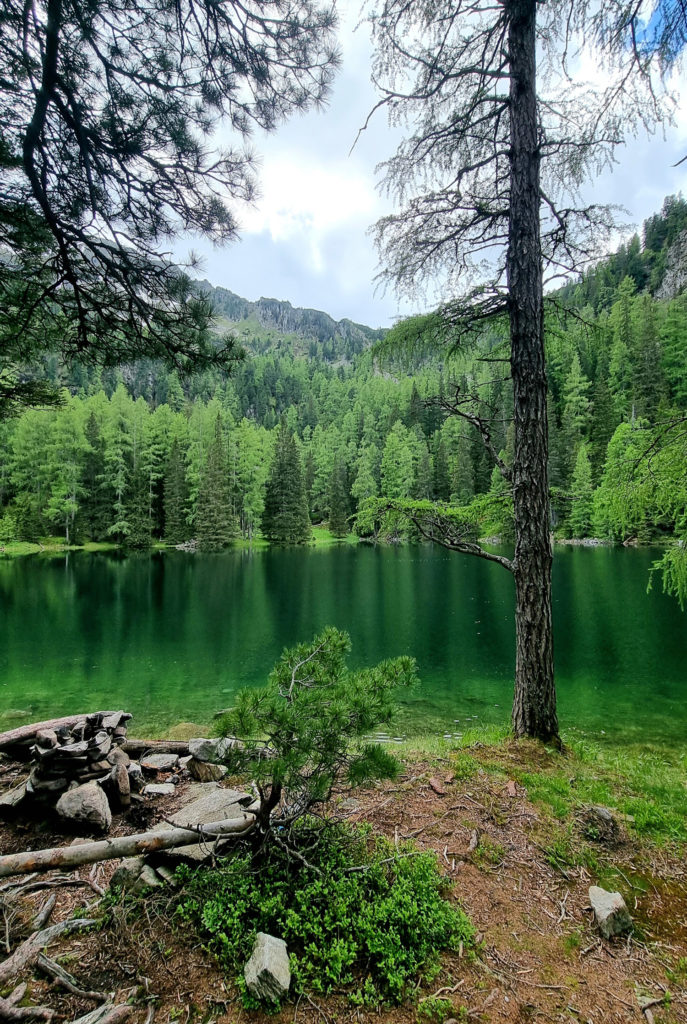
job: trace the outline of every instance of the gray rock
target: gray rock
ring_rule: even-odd
[[[248,989],[255,998],[267,1001],[279,1001],[287,996],[291,979],[288,952],[285,941],[259,931],[256,936],[255,944],[250,958],[244,967],[244,975]]]
[[[192,755],[188,755],[179,757],[179,768],[183,769],[187,768],[189,764],[192,759]]]
[[[110,882],[110,886],[120,887],[125,889],[132,888],[138,879],[145,865],[145,861],[143,857],[131,857],[124,859],[113,875]]]
[[[51,729],[45,729],[37,731],[36,735],[36,742],[39,747],[44,748],[52,748],[56,747],[58,742],[56,732]]]
[[[175,786],[170,783],[160,783],[156,784],[152,783],[146,785],[143,790],[143,796],[169,796],[175,794]]]
[[[132,761],[126,767],[127,773],[129,777],[130,788],[132,792],[140,793],[145,786],[145,783],[142,770],[138,762]]]
[[[200,761],[209,762],[220,762],[230,749],[234,746],[236,741],[231,738],[211,739],[199,738],[189,740],[189,753],[195,758]]]
[[[97,830],[105,832],[109,829],[112,821],[112,815],[107,798],[101,787],[93,781],[69,790],[60,797],[56,808],[59,815],[66,820],[83,825],[87,825]]]
[[[601,933],[607,939],[614,935],[620,934],[633,928],[632,920],[622,895],[617,892],[609,892],[597,886],[592,886],[589,890],[589,899],[595,915],[595,919]]]
[[[158,888],[164,885],[164,880],[158,874],[152,866],[145,864],[133,886],[133,891],[139,891],[146,888]]]
[[[195,757],[191,757],[188,764],[188,769],[193,778],[203,783],[211,781],[219,781],[227,775],[228,771],[226,766],[196,759]]]
[[[169,821],[180,827],[189,825],[196,826],[240,816],[243,812],[243,802],[250,802],[252,798],[248,794],[235,790],[219,787],[216,782],[191,786],[187,794],[188,799],[180,808],[169,816]],[[175,866],[181,862],[202,863],[212,857],[212,841],[189,845],[165,851],[160,854],[164,861]],[[166,831],[174,826],[168,822],[159,822],[152,831]]]
[[[0,813],[3,811],[10,811],[19,806],[27,795],[27,783],[21,783],[21,784],[4,793],[0,797]]]
[[[106,760],[111,764],[120,764],[126,766],[130,765],[130,757],[125,751],[118,747],[113,747],[108,754]]]
[[[126,767],[122,764],[114,764],[112,767],[107,779],[103,784],[109,796],[115,805],[123,808],[129,806],[131,802],[130,796],[131,790],[129,776]]]
[[[147,754],[140,761],[141,769],[152,773],[170,771],[177,767],[179,760],[178,754],[169,753]]]

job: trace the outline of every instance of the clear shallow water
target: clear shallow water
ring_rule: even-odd
[[[80,553],[54,558],[36,556],[0,561],[0,716],[0,730],[21,722],[6,712],[25,711],[35,720],[97,707],[123,707],[134,713],[136,733],[185,721],[207,724],[218,709],[231,705],[236,688],[262,682],[283,648],[331,623],[350,632],[353,643],[352,664],[368,664],[405,652],[417,657],[422,684],[405,703],[398,732],[460,733],[467,726],[508,720],[514,662],[513,583],[502,567],[428,546],[390,548],[361,545],[321,549],[241,551],[215,555],[158,554],[126,557]],[[554,613],[559,712],[562,729],[611,740],[680,745],[687,739],[687,616],[659,589],[646,594],[647,573],[655,551],[558,547],[554,564]]]

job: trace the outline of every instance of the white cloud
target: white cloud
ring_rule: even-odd
[[[345,226],[352,229],[369,224],[375,217],[378,203],[371,174],[355,164],[338,161],[336,165],[313,161],[312,153],[304,152],[271,153],[264,161],[260,177],[262,194],[256,206],[243,212],[240,217],[242,234],[267,234],[273,243],[279,244],[300,239],[303,254],[311,271],[320,274],[327,271],[324,250],[327,236]]]

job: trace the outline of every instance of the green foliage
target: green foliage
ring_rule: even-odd
[[[395,777],[400,765],[387,749],[366,739],[372,731],[391,722],[395,708],[394,692],[398,687],[411,685],[416,679],[415,663],[409,656],[387,661],[373,668],[350,672],[344,662],[351,645],[348,636],[330,626],[312,641],[284,651],[264,688],[239,691],[233,709],[218,723],[220,732],[241,738],[243,746],[231,749],[226,761],[235,772],[249,772],[261,791],[264,828],[269,827],[269,816],[283,799],[277,820],[293,820],[314,806],[328,800],[336,786],[356,786],[375,779]]]
[[[250,953],[256,932],[264,931],[284,939],[291,953],[294,991],[308,990],[325,994],[345,987],[354,1002],[401,1002],[417,978],[433,974],[440,951],[464,945],[468,950],[474,943],[474,929],[463,912],[446,901],[447,884],[440,874],[433,854],[420,854],[408,845],[398,851],[390,841],[372,838],[367,830],[303,820],[292,832],[292,842],[305,851],[314,870],[306,867],[276,844],[263,849],[258,871],[248,855],[236,853],[215,870],[181,868],[176,875],[182,883],[177,913],[196,924],[228,972],[239,972]]]
[[[266,488],[262,525],[263,534],[270,540],[277,543],[302,543],[310,539],[311,529],[299,450],[295,439],[284,419],[278,435]]]

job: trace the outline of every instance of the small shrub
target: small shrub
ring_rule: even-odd
[[[264,846],[259,864],[250,855],[238,853],[214,870],[181,868],[177,875],[182,884],[177,913],[197,926],[228,972],[239,973],[250,954],[257,930],[284,938],[292,956],[293,982],[297,991],[308,989],[320,994],[347,987],[354,1003],[401,1002],[411,982],[436,970],[440,950],[474,944],[474,931],[466,915],[443,899],[448,883],[440,876],[434,856],[405,847],[400,855],[389,841],[371,837],[369,830],[331,823],[324,826],[306,818],[291,830],[290,845],[305,853],[311,868],[296,859],[275,842]]]

